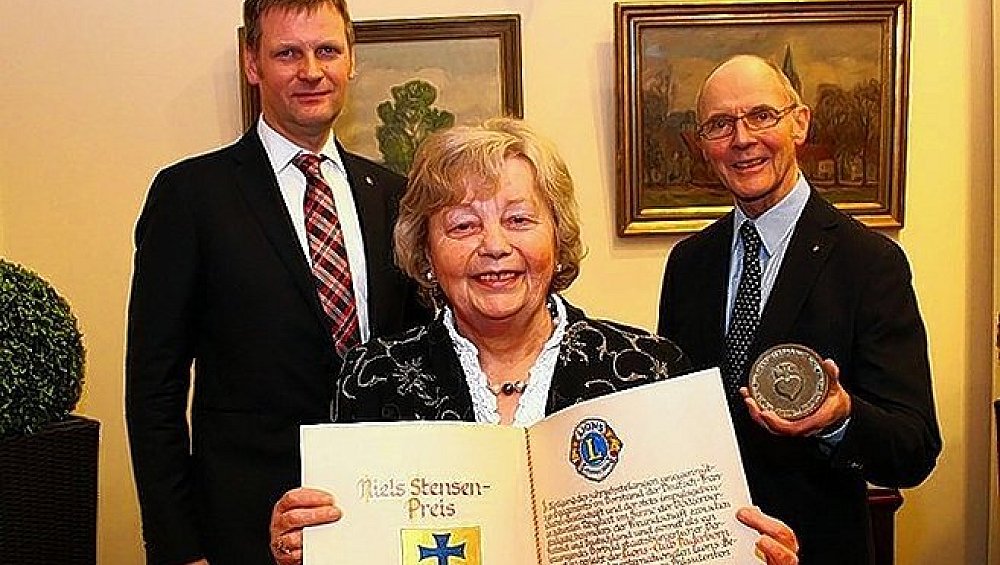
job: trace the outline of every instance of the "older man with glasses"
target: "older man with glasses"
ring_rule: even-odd
[[[664,277],[659,312],[659,332],[681,346],[697,368],[721,366],[753,499],[763,510],[787,522],[799,534],[801,564],[868,565],[872,556],[865,482],[892,487],[913,487],[926,479],[942,447],[932,395],[925,331],[917,306],[907,258],[896,244],[837,210],[810,187],[797,165],[796,148],[806,142],[811,113],[780,68],[756,56],[739,55],[722,63],[707,78],[696,98],[699,145],[703,155],[735,200],[734,210],[701,232],[677,244],[670,255]],[[830,389],[814,413],[792,421],[762,408],[747,393],[748,374],[753,360],[774,345],[800,343],[821,354]]]

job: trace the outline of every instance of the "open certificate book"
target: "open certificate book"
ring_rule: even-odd
[[[736,521],[735,510],[751,503],[718,371],[713,369],[624,391],[569,407],[528,428],[469,423],[413,422],[390,424],[331,424],[302,427],[303,484],[333,492],[344,515],[340,522],[305,530],[304,564],[453,565],[760,564],[753,551],[757,533]]]

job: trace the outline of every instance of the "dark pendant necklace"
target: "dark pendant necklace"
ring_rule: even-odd
[[[501,383],[488,385],[488,389],[496,396],[510,396],[516,393],[523,393],[527,386],[527,383],[523,381],[518,380],[516,381],[505,381]]]

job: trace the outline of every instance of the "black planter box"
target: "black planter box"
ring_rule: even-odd
[[[0,564],[91,565],[96,564],[96,534],[99,422],[73,415],[69,420],[49,425],[35,434],[0,441]]]

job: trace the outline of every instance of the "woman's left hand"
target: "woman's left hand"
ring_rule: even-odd
[[[757,554],[764,559],[768,565],[798,565],[797,553],[799,548],[798,542],[794,533],[789,527],[780,521],[764,514],[758,509],[754,507],[747,507],[737,510],[737,518],[743,523],[759,532],[762,536],[756,543]]]
[[[278,565],[298,565],[302,563],[303,555],[302,548],[304,527],[335,522],[341,518],[341,511],[336,505],[334,497],[329,493],[316,489],[303,487],[291,490],[285,493],[273,507],[270,525],[270,544],[272,555]]]

